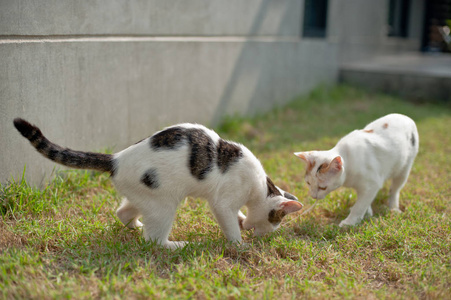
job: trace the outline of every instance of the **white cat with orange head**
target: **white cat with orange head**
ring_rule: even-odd
[[[306,163],[305,181],[308,186],[311,197],[315,199],[322,199],[330,192],[342,186],[354,188],[357,192],[358,198],[347,218],[340,223],[341,227],[345,225],[354,225],[361,221],[367,212],[372,217],[371,204],[386,180],[392,180],[388,204],[391,210],[399,212],[399,194],[406,182],[419,147],[419,138],[417,129],[414,121],[405,115],[397,114],[389,114],[368,124],[364,129],[353,131],[341,139],[332,150],[322,151],[297,152],[293,153]]]

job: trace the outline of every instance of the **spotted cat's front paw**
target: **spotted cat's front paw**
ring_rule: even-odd
[[[139,220],[135,219],[137,220],[133,220],[125,224],[127,228],[132,229],[139,229],[143,227],[143,222],[142,224]]]
[[[134,223],[132,227],[129,228],[134,228],[138,229],[143,227],[143,222],[142,224],[139,220],[135,220],[137,221],[134,221]]]
[[[246,217],[240,210],[238,213],[238,222],[240,229],[240,230],[244,230],[243,223],[246,218]]]

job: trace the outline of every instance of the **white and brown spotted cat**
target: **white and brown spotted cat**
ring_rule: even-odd
[[[320,151],[298,152],[294,154],[305,161],[307,165],[305,180],[309,188],[311,196],[316,199],[322,199],[330,192],[342,186],[355,188],[358,198],[348,217],[340,223],[340,226],[349,225],[354,225],[361,221],[366,213],[372,215],[371,204],[386,180],[392,180],[388,203],[391,210],[399,212],[399,195],[401,190],[406,182],[419,148],[419,135],[414,121],[405,115],[397,114],[390,114],[373,121],[361,130],[355,130],[344,137],[329,151]]]
[[[20,118],[15,118],[14,124],[21,134],[30,141],[39,153],[53,161],[72,168],[91,169],[109,173],[116,187],[125,197],[117,212],[118,218],[130,228],[143,227],[144,238],[170,248],[183,247],[187,242],[168,241],[176,210],[181,200],[188,196],[205,198],[228,240],[234,242],[242,242],[240,228],[248,230],[254,229],[254,235],[262,235],[277,229],[283,217],[287,214],[300,210],[302,206],[295,197],[275,186],[266,174],[259,160],[243,145],[221,139],[215,132],[197,124],[181,124],[166,128],[114,155],[76,151],[58,146],[44,137],[39,128]],[[248,214],[246,218],[239,210],[245,205],[248,209]],[[142,224],[138,219],[142,216]]]

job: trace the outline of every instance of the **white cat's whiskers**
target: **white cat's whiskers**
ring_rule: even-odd
[[[317,204],[319,200],[320,199],[316,199],[316,200],[312,206],[311,206],[306,210],[302,212],[299,216],[302,216],[308,213],[313,210],[313,209]]]

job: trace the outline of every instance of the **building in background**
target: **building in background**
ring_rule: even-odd
[[[19,177],[26,163],[26,176],[32,183],[40,183],[56,166],[38,155],[15,130],[12,124],[13,118],[20,116],[40,126],[50,139],[66,147],[93,151],[108,147],[119,150],[147,136],[164,126],[179,122],[197,122],[215,126],[227,114],[251,115],[285,103],[321,84],[334,84],[338,80],[340,67],[350,62],[365,60],[381,55],[417,52],[429,45],[430,39],[423,36],[434,15],[425,0],[397,0],[383,1],[361,0],[248,0],[220,0],[114,1],[76,2],[67,0],[39,1],[0,1],[0,152],[0,182]]]
[[[422,41],[422,50],[426,52],[451,52],[451,37],[450,33],[451,21],[451,0],[430,0],[425,2],[425,12]],[[405,0],[403,1],[409,2]]]

